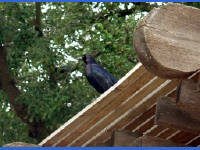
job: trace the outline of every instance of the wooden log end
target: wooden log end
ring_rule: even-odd
[[[155,74],[161,77],[166,78],[185,78],[187,77],[199,69],[200,69],[200,51],[197,51],[198,47],[200,47],[200,35],[198,34],[200,31],[200,22],[196,20],[200,20],[200,9],[195,8],[182,5],[170,4],[153,10],[143,19],[138,24],[134,32],[134,48],[137,55],[140,60],[146,68],[146,69]],[[192,18],[188,16],[195,16]],[[187,27],[184,25],[187,24]]]
[[[186,80],[183,80],[180,88],[179,96],[179,100],[177,104],[180,107],[186,110],[190,110],[195,112],[200,113],[200,92],[197,87],[199,83],[196,80],[190,79]]]
[[[182,109],[176,105],[175,99],[173,98],[166,97],[162,97],[158,99],[157,104],[155,116],[155,124],[163,126],[169,128],[179,129],[180,130],[193,133],[195,134],[199,134],[200,132],[200,117],[199,113],[194,113],[193,111],[189,110]]]
[[[113,136],[113,146],[116,147],[125,147],[130,146],[128,145],[139,137],[143,135],[142,134],[134,132],[133,132],[126,130],[122,130],[124,131],[114,131]]]
[[[186,145],[181,144],[172,142],[168,140],[163,139],[158,137],[144,136],[143,137],[137,138],[134,142],[130,144],[130,147],[185,147]]]

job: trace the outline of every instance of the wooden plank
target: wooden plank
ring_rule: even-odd
[[[180,93],[178,102],[178,106],[186,110],[191,110],[195,111],[200,112],[200,90],[199,92],[197,88],[198,86],[198,82],[192,79],[186,79],[188,80],[183,80],[181,84],[180,90],[179,94]]]
[[[77,128],[70,132],[72,133],[67,137],[65,137],[65,139],[59,143],[56,144],[60,146],[67,144],[67,143],[71,143],[73,140],[81,135],[81,133],[83,133],[89,128],[97,122],[103,117],[110,112],[122,102],[128,98],[128,96],[137,91],[142,85],[143,84],[145,84],[149,79],[153,77],[152,75],[147,72],[143,72],[143,74],[139,77],[134,76],[135,80],[135,82],[131,84],[130,85],[131,80],[129,78],[129,86],[124,88],[126,89],[126,92],[124,91],[126,94],[123,94],[123,92],[119,92],[121,93],[119,94],[112,99],[114,101],[110,103],[103,107],[101,107],[101,111],[100,112],[95,114],[95,116],[89,120],[84,124],[82,124],[81,128]],[[135,85],[134,88],[131,89],[129,88],[133,86],[133,84]],[[118,99],[116,102],[116,98]],[[95,108],[99,109],[98,107]],[[118,87],[117,87],[118,89],[120,88]],[[99,115],[96,115],[97,114]]]
[[[186,143],[185,145],[189,145],[192,146],[189,144],[200,137],[200,135],[199,135],[195,137]]]
[[[142,136],[144,137],[137,138],[134,142],[130,143],[130,145],[128,146],[133,147],[185,147],[185,145],[172,142],[171,141],[156,137],[146,136]]]
[[[3,147],[41,147],[38,145],[29,143],[21,142],[11,142],[13,143],[9,143],[2,146]]]
[[[171,78],[186,77],[200,69],[200,51],[198,51],[200,44],[200,14],[200,9],[195,8],[187,6],[180,4],[173,4],[175,3],[153,9],[146,17],[139,22],[135,30],[134,35],[134,46],[136,53],[140,60],[147,69],[151,72],[161,77],[167,78]]]
[[[154,125],[154,119],[155,119],[154,116],[151,117],[146,121],[144,125],[138,127],[140,128],[135,131],[135,132],[142,133],[143,133],[149,129]]]
[[[73,130],[74,131],[77,128],[81,128],[82,124],[86,123],[94,117],[100,112],[101,112],[103,108],[111,103],[122,95],[124,91],[128,91],[124,94],[124,98],[128,97],[130,95],[137,90],[150,79],[153,77],[152,75],[147,72],[146,71],[143,66],[139,63],[112,87],[103,94],[96,100],[81,111],[71,119],[46,138],[40,143],[40,145],[45,146],[52,146],[56,144],[61,140],[65,138],[65,136],[69,136]],[[135,88],[130,89],[131,86],[135,85],[136,84]],[[143,79],[140,79],[142,75]]]
[[[167,138],[176,132],[178,131],[175,129],[171,129],[167,128],[169,129],[165,130],[165,132],[163,132],[156,137],[164,138],[163,139]]]
[[[189,143],[188,142],[188,146],[197,147],[200,143],[200,136],[198,136],[198,137],[194,139],[194,140]]]
[[[155,114],[155,111],[156,105],[152,106],[154,107],[150,107],[152,108],[146,111],[140,116],[136,119],[134,119],[134,121],[127,126],[126,127],[125,129],[128,130],[132,131],[132,130],[136,128],[146,120]]]
[[[196,137],[197,136],[199,136],[191,133],[190,133],[182,131],[178,133],[178,134],[171,138],[169,140],[176,143],[181,143],[185,144],[189,141]]]
[[[139,116],[146,110],[154,104],[156,100],[156,97],[158,97],[162,95],[164,95],[173,89],[178,83],[177,79],[173,81],[168,83],[162,86],[162,88],[154,89],[154,91],[149,94],[149,95],[142,99],[141,100],[138,104],[131,109],[126,111],[126,115],[121,115],[117,120],[106,127],[106,130],[104,129],[97,133],[95,137],[93,134],[93,137],[89,139],[88,140],[85,144],[84,146],[93,145],[93,146],[98,142],[105,141],[109,139],[111,135],[113,130],[117,128],[124,128],[124,126],[125,126],[135,118],[137,118],[137,116]],[[59,135],[59,132],[62,134],[63,134],[62,132],[65,131],[64,133],[67,131],[66,129],[68,126],[62,126],[62,127],[57,130],[60,131],[55,134],[55,132],[54,131],[54,136]],[[71,138],[70,137],[71,133],[72,133],[70,129],[69,133],[70,134],[66,133],[67,136],[61,136],[61,139],[59,139],[59,142],[67,137]],[[69,127],[71,126],[73,130],[74,130],[79,127],[75,126],[74,129],[70,123],[73,122],[74,124],[73,119],[77,120],[75,119],[77,118],[72,118],[72,121],[69,123]],[[51,136],[46,140],[47,142],[51,141]],[[145,74],[144,73],[144,72],[140,74],[140,77]],[[98,103],[97,103],[93,105],[99,104],[99,101],[102,101],[98,99]],[[112,105],[112,102],[110,101],[109,105]],[[138,76],[137,80],[141,80]],[[83,123],[83,125],[87,125],[87,123]],[[79,116],[74,116],[77,117],[79,120]],[[117,99],[113,99],[114,102]],[[89,105],[89,108],[87,107],[89,110],[90,106]],[[152,79],[148,79],[149,81]],[[108,113],[107,111],[104,115],[107,113]],[[116,88],[113,89],[116,90]],[[109,96],[109,95],[110,94],[106,95]]]
[[[113,147],[109,145],[110,144],[104,143],[98,143],[93,147]]]
[[[102,135],[100,136],[96,136],[96,138],[90,142],[83,146],[88,147],[94,147],[92,146],[99,142],[102,141],[106,142],[107,141],[111,139],[112,135],[112,134],[115,129],[109,129],[105,131],[104,131]]]
[[[176,142],[180,141],[181,143],[185,143],[183,142],[187,143],[184,141],[188,141],[187,142],[196,136],[196,135],[182,131],[176,132],[179,130],[173,129],[169,129],[165,130],[166,128],[167,127],[157,126],[157,128],[156,128],[147,134],[148,135],[152,136],[156,136],[159,132],[158,138],[159,137],[168,139],[172,139],[172,141]],[[194,75],[189,78],[192,78],[193,81],[197,82],[198,78],[198,74],[196,75]],[[176,97],[176,93],[175,91],[170,94],[167,96],[174,98]],[[181,137],[180,134],[181,136],[184,132],[186,134]],[[162,133],[160,135],[159,131],[160,132]],[[164,132],[161,131],[163,130]]]
[[[129,115],[124,118],[119,122],[114,125],[111,129],[107,129],[105,133],[99,137],[94,140],[94,142],[98,141],[98,140],[100,141],[106,137],[110,130],[117,128],[121,128],[125,125],[129,123],[127,122],[130,122],[132,118],[136,117],[140,114],[137,114],[147,109],[151,106],[152,106],[152,102],[153,104],[156,100],[156,96],[157,97],[160,95],[167,93],[172,89],[173,89],[178,82],[177,81],[173,81],[169,83],[170,82],[166,81],[165,86],[159,87],[159,91],[158,89],[154,94],[154,92],[150,93],[152,94],[151,96],[153,97],[150,97],[140,105],[139,104],[138,108],[132,110],[129,114]]]
[[[155,121],[157,125],[161,125],[165,126],[169,128],[173,128],[181,130],[188,132],[192,132],[192,133],[196,134],[200,133],[200,114],[187,110],[188,111],[183,110],[180,108],[178,108],[175,102],[175,99],[167,97],[160,97],[157,103],[156,116]]]
[[[82,146],[88,139],[92,138],[93,135],[95,135],[103,129],[108,125],[112,123],[115,119],[119,119],[117,118],[125,113],[135,105],[140,102],[140,100],[144,98],[146,96],[152,92],[152,90],[158,87],[166,80],[158,78],[157,78],[151,82],[146,86],[140,89],[140,91],[136,93],[137,94],[133,96],[135,97],[130,98],[126,103],[117,107],[118,108],[114,110],[112,114],[111,114],[107,117],[103,121],[98,124],[94,125],[92,129],[87,132],[82,136],[79,136],[79,139],[77,140],[71,145],[69,146]]]
[[[138,80],[133,84],[132,84],[128,87],[125,88],[128,89],[113,99],[113,102],[103,107],[100,112],[96,113],[94,112],[92,113],[95,113],[95,116],[86,123],[85,124],[80,127],[82,128],[77,128],[76,130],[72,131],[72,133],[62,141],[56,144],[58,146],[65,146],[72,143],[77,138],[79,138],[82,133],[85,133],[85,131],[90,130],[90,128],[94,128],[95,125],[98,125],[98,122],[100,122],[104,123],[105,124],[107,123],[104,121],[102,122],[103,117],[104,119],[106,115],[114,111],[117,111],[114,109],[118,109],[119,105],[123,102],[130,96],[136,92],[136,89],[138,89],[144,84],[152,77],[153,77],[152,74],[148,74],[148,72],[145,73],[147,73],[145,76],[145,74],[141,76],[140,80]],[[112,114],[116,117],[110,117],[110,121],[107,117],[106,120],[108,120],[110,122],[116,118],[120,117],[117,115],[119,115],[118,113],[122,113],[122,111],[118,111],[120,112]],[[124,108],[123,111],[125,111]],[[97,129],[100,130],[100,128]],[[86,137],[85,141],[87,139]],[[101,128],[103,127],[102,125]],[[134,84],[134,88],[133,86]],[[117,98],[117,102],[116,100]],[[127,94],[124,94],[125,93]],[[95,129],[92,129],[93,130]]]
[[[104,131],[100,134],[93,140],[86,145],[84,146],[89,146],[94,144],[95,143],[104,140],[102,139],[106,139],[111,136],[112,132],[115,129],[119,129],[124,128],[130,123],[128,122],[132,122],[132,120],[141,114],[155,103],[157,98],[158,97],[162,95],[166,95],[168,93],[173,89],[174,89],[179,82],[178,80],[174,80],[172,81],[167,81],[161,86],[157,89],[155,89],[155,92],[152,92],[150,97],[149,97],[144,101],[138,107],[134,108],[123,118],[117,122],[112,126],[106,130]]]
[[[129,146],[129,143],[135,140],[136,140],[136,138],[140,137],[143,135],[136,132],[132,132],[127,130],[122,130],[124,131],[114,131],[113,136],[113,147],[125,147]]]
[[[94,145],[92,146],[95,147],[112,147],[113,145],[113,141],[111,139],[103,143],[101,142],[102,143],[97,143]]]
[[[135,136],[131,138],[128,140],[129,141],[128,144],[131,140],[132,139],[133,142],[134,138],[136,138],[136,135],[138,138],[138,133],[141,137],[143,132],[144,132],[152,126],[154,122],[154,118],[151,118],[151,119],[137,130],[133,132],[129,131],[130,130],[125,130],[127,133],[133,133],[131,134],[133,135],[129,134],[128,135],[133,136],[131,135]],[[125,143],[123,140],[118,140],[117,145],[114,144],[114,146],[119,147],[125,147],[129,146],[126,141]],[[124,138],[122,139],[127,140],[128,138],[128,136],[125,138],[125,137],[123,134],[121,138]],[[104,137],[100,139],[98,140],[101,141],[105,138]],[[92,144],[87,145],[90,147],[94,145]],[[126,136],[126,133],[123,133],[124,131],[123,129],[122,133],[125,134]],[[108,134],[107,137],[109,136]],[[108,133],[107,131],[106,133]]]
[[[151,136],[155,136],[167,128],[165,127],[164,127],[156,125],[157,126],[152,129],[150,129],[152,130],[145,135]],[[155,126],[155,125],[154,124],[154,126]]]

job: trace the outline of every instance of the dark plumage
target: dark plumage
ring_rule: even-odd
[[[82,58],[86,65],[85,66],[86,78],[87,78],[89,83],[100,93],[104,93],[107,90],[118,81],[113,75],[106,71],[103,67],[96,63],[95,59],[91,56],[86,54],[86,55],[82,56],[84,57]]]

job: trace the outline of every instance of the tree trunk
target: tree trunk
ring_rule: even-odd
[[[21,94],[19,90],[16,86],[14,80],[12,79],[8,68],[6,56],[6,48],[0,45],[0,81],[1,89],[3,89],[7,95],[7,96],[12,108],[16,114],[21,120],[29,125],[29,135],[39,141],[44,138],[45,138],[46,134],[51,132],[45,127],[45,123],[42,121],[38,121],[34,120],[33,122],[28,121],[30,117],[27,111],[27,106],[21,102],[18,98],[19,98]]]

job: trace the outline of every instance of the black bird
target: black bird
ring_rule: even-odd
[[[99,93],[103,93],[107,90],[118,81],[113,75],[106,71],[103,67],[96,63],[95,59],[90,55],[85,54],[82,58],[85,64],[86,64],[85,67],[86,77],[88,81]]]

